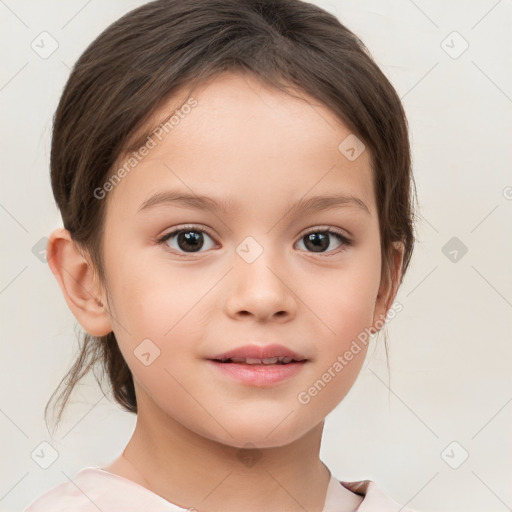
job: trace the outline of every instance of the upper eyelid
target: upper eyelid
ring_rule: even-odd
[[[204,232],[209,235],[212,239],[213,239],[217,238],[215,236],[208,228],[202,227],[198,225],[184,225],[183,227],[175,228],[158,238],[165,238],[177,233],[188,230],[191,231],[197,231]]]
[[[350,235],[343,233],[341,229],[339,228],[334,228],[330,226],[324,226],[320,225],[315,227],[309,228],[306,231],[302,233],[302,236],[304,236],[311,233],[318,232],[327,231],[336,234],[338,234],[348,239],[350,239]]]

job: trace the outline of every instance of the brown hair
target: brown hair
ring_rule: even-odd
[[[51,180],[54,196],[62,215],[64,226],[78,246],[86,250],[102,283],[106,282],[102,262],[102,237],[106,202],[97,199],[92,192],[103,184],[131,140],[161,104],[183,87],[195,85],[223,71],[249,72],[285,92],[291,87],[303,91],[327,106],[362,140],[372,156],[373,177],[379,217],[383,276],[392,268],[393,241],[402,241],[405,246],[402,277],[408,267],[414,244],[414,234],[411,161],[407,121],[399,97],[362,42],[333,15],[313,4],[297,0],[158,0],[146,4],[128,13],[111,25],[92,42],[76,63],[67,82],[54,117],[51,153]],[[98,338],[85,333],[78,357],[47,403],[45,415],[54,396],[64,383],[58,422],[74,387],[99,362],[108,376],[115,400],[128,411],[137,413],[137,406],[132,375],[112,333]]]

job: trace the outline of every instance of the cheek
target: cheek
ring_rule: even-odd
[[[191,342],[200,324],[197,313],[200,309],[200,301],[207,291],[204,275],[196,283],[191,281],[190,274],[156,262],[149,264],[142,261],[136,262],[127,260],[116,269],[121,277],[110,287],[118,321],[123,327],[118,326],[115,333],[121,352],[132,373],[137,385],[144,390],[143,396],[149,396],[171,415],[176,411],[183,411],[184,417],[197,415],[189,396],[185,393],[179,383],[185,383],[190,388],[188,381],[194,359],[199,352],[196,345]],[[138,269],[137,273],[128,271],[128,268]]]
[[[186,323],[194,309],[213,285],[215,275],[210,280],[205,273],[197,272],[192,272],[174,263],[170,265],[166,264],[165,260],[158,258],[128,257],[111,269],[111,275],[114,277],[109,279],[111,293],[115,307],[114,313],[134,338],[149,338],[153,337],[158,340],[168,338],[181,324]]]
[[[322,331],[323,339],[327,341],[330,346],[341,348],[372,323],[376,300],[379,288],[380,274],[380,252],[365,251],[359,254],[343,268],[336,272],[329,271],[323,275],[317,275],[314,282],[308,283],[306,288],[302,288],[302,293],[307,299],[307,303],[321,321],[323,325]]]
[[[126,258],[123,262],[119,262],[113,274],[119,277],[111,279],[111,293],[115,308],[114,314],[119,324],[114,330],[121,351],[136,380],[154,397],[159,396],[165,403],[166,397],[173,396],[175,401],[182,397],[183,393],[177,382],[188,380],[191,364],[195,364],[201,355],[201,342],[208,330],[208,319],[211,323],[211,315],[205,313],[208,302],[208,293],[218,279],[218,275],[209,275],[204,272],[195,272],[187,271],[174,263],[173,268],[164,261],[149,261],[144,259]]]
[[[318,414],[326,413],[345,396],[355,381],[364,362],[370,338],[369,329],[372,324],[380,278],[380,252],[378,247],[373,246],[366,251],[360,251],[355,258],[350,260],[346,268],[340,270],[334,279],[332,273],[328,273],[318,281],[316,286],[305,289],[303,293],[307,292],[308,304],[317,314],[321,321],[316,323],[321,328],[316,339],[317,348],[316,355],[318,364],[310,380],[311,394],[307,389],[303,390],[311,402],[311,409],[316,410]],[[323,398],[316,401],[317,394],[321,394]]]

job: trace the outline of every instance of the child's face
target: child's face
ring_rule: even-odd
[[[224,74],[193,92],[197,105],[109,192],[104,237],[104,257],[114,333],[135,380],[139,415],[165,428],[181,425],[200,435],[235,447],[250,442],[261,447],[278,446],[294,441],[319,424],[347,393],[358,375],[366,353],[364,346],[349,362],[345,355],[358,335],[386,312],[379,293],[381,262],[378,220],[368,150],[351,162],[337,147],[351,133],[329,110],[315,102],[314,106],[264,86],[253,77]],[[263,375],[275,375],[286,366],[262,368],[263,376],[248,364],[249,380],[241,380],[227,371],[235,363],[214,363],[209,358],[249,344],[260,346],[279,344],[307,359],[305,363],[295,363],[286,378],[265,384]],[[153,195],[173,192],[228,202],[231,210],[202,209],[183,202],[162,201],[140,209]],[[290,205],[321,196],[346,195],[360,199],[368,210],[353,202],[295,213]],[[176,98],[159,111],[155,119],[161,120],[183,104]],[[186,230],[159,244],[156,240],[187,225]],[[347,246],[326,229],[338,232],[352,243]],[[317,383],[317,392],[308,392]],[[307,233],[318,233],[308,240]]]

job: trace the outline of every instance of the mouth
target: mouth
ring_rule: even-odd
[[[293,351],[285,346],[277,344],[260,345],[253,344],[236,347],[237,348],[215,355],[208,359],[225,363],[248,364],[262,364],[266,365],[277,364],[288,364],[292,362],[299,362],[307,359],[306,357],[299,353]]]
[[[292,363],[305,362],[305,359],[297,360],[291,357],[281,356],[275,356],[277,357],[265,358],[242,358],[238,357],[221,359],[211,359],[214,361],[221,363],[229,363],[251,365],[262,365],[266,366],[271,365],[286,365]]]
[[[258,387],[266,387],[275,385],[298,374],[309,360],[303,356],[280,345],[269,345],[265,346],[249,345],[211,357],[207,360],[223,375],[234,379],[246,385]]]

